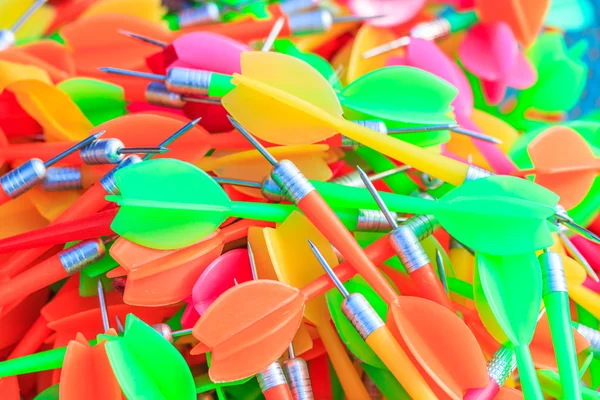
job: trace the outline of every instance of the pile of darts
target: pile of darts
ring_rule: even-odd
[[[600,50],[571,36],[599,31],[595,0],[0,0],[0,400],[257,400],[441,400],[600,399],[600,110],[573,114],[590,89],[588,82]]]

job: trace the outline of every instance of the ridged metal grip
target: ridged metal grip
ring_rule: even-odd
[[[434,215],[416,215],[407,220],[404,224],[410,227],[413,231],[416,237],[420,240],[427,238],[441,226],[439,222]]]
[[[61,263],[68,274],[71,275],[79,271],[85,267],[101,259],[105,254],[105,246],[101,239],[96,239],[92,240],[87,240],[80,243],[60,252],[58,255]]]
[[[56,191],[77,190],[83,188],[81,171],[79,168],[69,167],[53,167],[47,169],[46,175],[43,184],[44,191]]]
[[[0,178],[0,184],[7,195],[12,198],[16,198],[44,180],[46,172],[46,168],[42,160],[38,159],[32,159],[14,169],[1,177]]]
[[[465,179],[465,181],[469,181],[486,177],[494,175],[494,174],[489,171],[473,165],[469,165],[467,173]]]
[[[300,358],[293,358],[283,362],[283,368],[289,384],[292,397],[296,400],[311,400],[314,398],[308,369],[306,362]]]
[[[542,284],[543,296],[555,292],[568,292],[564,269],[560,255],[554,252],[545,252],[539,255],[539,259],[541,267],[542,277]]]
[[[276,183],[287,197],[295,203],[297,203],[303,199],[306,195],[315,190],[315,188],[294,164],[288,160],[282,160],[275,165],[271,173],[271,176]]]
[[[281,189],[275,181],[270,176],[266,176],[262,183],[261,189],[261,193],[265,199],[270,200],[276,202],[280,202],[288,200],[286,196],[283,193]]]
[[[170,92],[164,84],[160,82],[151,82],[147,87],[145,93],[146,101],[150,104],[172,108],[183,108],[185,105],[187,103],[183,100],[181,95],[176,93]]]
[[[376,210],[358,209],[358,217],[356,230],[363,232],[388,232],[392,227],[385,217],[385,215],[380,210]],[[397,220],[398,216],[397,213],[391,212],[392,217]]]
[[[187,69],[187,68],[174,67],[168,70],[166,85],[168,90],[176,93],[201,96],[207,96],[212,75],[210,71]]]
[[[352,324],[360,335],[365,340],[376,330],[384,326],[384,322],[379,316],[363,295],[359,293],[352,293],[343,300],[341,307],[344,314]]]
[[[315,7],[319,5],[319,0],[284,0],[279,3],[281,11],[285,14],[288,15],[301,11]]]
[[[590,349],[595,355],[600,355],[600,331],[594,329],[578,323],[577,331],[590,342]]]
[[[210,2],[196,8],[189,8],[182,11],[178,14],[178,21],[181,29],[185,28],[200,25],[208,24],[220,21],[221,17],[219,7],[214,3]]]
[[[427,40],[432,41],[438,38],[448,35],[450,32],[451,27],[449,21],[444,18],[439,18],[429,22],[425,22],[417,25],[410,31],[410,35],[413,37]]]
[[[323,10],[316,10],[306,13],[296,14],[289,16],[289,29],[293,35],[299,35],[327,32],[333,26],[333,20],[331,14]]]
[[[100,183],[106,192],[110,195],[116,195],[121,194],[116,184],[116,181],[114,176],[115,172],[123,168],[143,161],[139,156],[133,155],[128,157],[127,157],[100,179]]]
[[[431,263],[419,240],[410,226],[403,225],[400,226],[389,234],[390,243],[404,267],[408,273],[414,272],[426,264]]]
[[[88,165],[115,164],[123,160],[124,156],[123,154],[119,154],[119,150],[125,147],[122,141],[116,138],[112,138],[104,140],[98,140],[80,150],[80,156],[84,163]]]
[[[501,387],[512,374],[517,367],[516,358],[512,350],[503,346],[497,351],[487,363],[488,374],[491,380],[492,379]]]
[[[16,39],[14,33],[10,30],[6,29],[2,29],[1,31],[0,29],[0,51],[2,51],[10,48],[14,46]]]
[[[272,388],[282,385],[287,385],[287,381],[284,374],[279,362],[275,361],[264,370],[256,375],[257,380],[259,384],[262,393]]]

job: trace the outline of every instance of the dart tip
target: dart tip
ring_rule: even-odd
[[[158,148],[158,150],[159,154],[163,154],[167,153],[171,151],[169,148],[161,146],[161,147]]]
[[[114,68],[108,67],[98,67],[98,70],[102,72],[111,73],[113,69]]]
[[[103,136],[106,132],[106,130],[105,130],[98,132],[90,136],[94,137],[93,138],[97,140],[98,139]]]
[[[201,120],[203,118],[199,117],[201,118],[194,119],[194,120],[189,123],[193,126],[194,126],[198,124]]]
[[[124,328],[122,323],[118,315],[116,316],[115,317],[116,323],[118,332],[120,333],[124,332]]]

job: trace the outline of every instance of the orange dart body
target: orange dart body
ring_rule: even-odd
[[[21,299],[34,292],[71,275],[79,271],[85,266],[90,264],[98,260],[104,256],[105,250],[103,242],[97,239],[82,242],[40,263],[21,274],[11,279],[9,283],[0,286],[0,305],[6,305]]]

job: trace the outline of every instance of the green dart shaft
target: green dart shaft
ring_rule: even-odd
[[[543,399],[543,395],[529,348],[526,344],[513,347],[515,354],[523,393],[526,400]]]
[[[549,397],[559,399],[575,399],[571,397],[564,395],[564,391],[561,386],[559,376],[555,371],[547,370],[543,370],[538,372],[542,380],[543,384],[542,385],[544,391]],[[600,393],[584,386],[580,387],[581,395],[576,399],[591,400],[596,400],[600,399]]]
[[[279,223],[284,222],[289,215],[294,211],[299,211],[299,209],[293,205],[283,204],[262,203],[248,202],[233,202],[231,208],[230,215],[239,218],[245,218],[265,221]],[[348,230],[354,231],[358,228],[359,220],[359,210],[336,209],[335,213]]]
[[[50,370],[57,369],[62,367],[67,348],[67,346],[55,349],[29,355],[22,357],[0,362],[0,377],[12,376]],[[88,342],[92,346],[96,345],[97,340],[92,340]]]
[[[555,351],[563,394],[565,399],[581,399],[578,371],[577,358],[572,329],[566,280],[560,255],[554,252],[546,251],[539,256],[543,280],[543,301],[547,311],[553,345]]]

